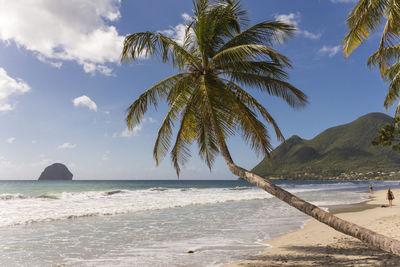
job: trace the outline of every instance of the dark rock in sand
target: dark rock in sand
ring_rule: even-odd
[[[59,163],[55,163],[45,168],[43,172],[41,174],[38,180],[53,181],[59,181],[72,180],[73,175],[64,164]]]

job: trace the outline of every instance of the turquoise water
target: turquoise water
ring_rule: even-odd
[[[59,182],[15,181],[1,181],[0,189],[0,266],[52,266],[56,265],[77,266],[215,266],[246,258],[266,249],[267,245],[260,242],[284,233],[299,229],[309,218],[261,190],[243,181],[81,181]],[[325,207],[334,204],[356,203],[368,199],[368,182],[277,181],[278,184],[291,192],[320,206]],[[374,189],[383,189],[398,186],[398,182],[373,182]],[[188,255],[189,249],[196,252]]]
[[[108,191],[120,189],[133,190],[147,189],[160,187],[161,188],[222,188],[246,186],[253,186],[250,184],[241,180],[203,180],[199,181],[193,180],[94,180],[96,181],[89,180],[57,181],[57,182],[29,180],[15,181],[0,181],[0,194],[11,193],[19,193],[33,196],[47,193],[72,192],[97,191]]]

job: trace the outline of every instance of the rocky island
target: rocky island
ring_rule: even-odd
[[[65,181],[72,180],[73,175],[64,164],[59,163],[55,163],[45,168],[43,172],[41,174],[38,180],[47,181]]]

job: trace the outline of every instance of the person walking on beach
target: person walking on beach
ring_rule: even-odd
[[[373,191],[373,187],[371,183],[369,186],[369,191],[372,195]]]
[[[387,198],[389,202],[389,206],[391,209],[392,205],[392,200],[394,199],[394,195],[392,191],[391,192],[390,188],[389,186],[387,193]]]

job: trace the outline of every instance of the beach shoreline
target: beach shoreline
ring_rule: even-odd
[[[324,265],[329,266],[398,266],[400,261],[399,257],[364,244],[359,240],[340,233],[314,219],[310,219],[302,229],[284,234],[272,239],[263,241],[263,243],[268,244],[270,247],[258,255],[243,261],[231,263],[223,266],[227,267],[250,266],[254,267],[263,266],[320,266]],[[337,216],[344,219],[370,229],[377,232],[400,240],[400,189],[393,189],[396,198],[393,202],[393,208],[381,207],[388,204],[386,197],[386,190],[382,190],[373,192],[370,200],[360,203],[345,205],[340,205],[330,206],[329,210]]]

